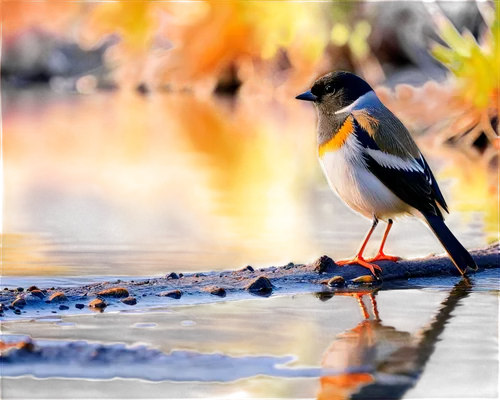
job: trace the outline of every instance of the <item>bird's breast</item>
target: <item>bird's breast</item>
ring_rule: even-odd
[[[326,153],[338,150],[344,146],[348,138],[353,134],[355,129],[353,120],[352,116],[348,116],[337,131],[331,133],[331,137],[326,141],[320,144],[318,150],[320,157],[323,157]]]
[[[409,213],[409,206],[403,202],[374,175],[368,169],[363,158],[363,148],[357,139],[355,135],[350,135],[345,141],[343,145],[335,150],[328,148],[320,156],[320,160],[323,171],[331,187],[344,202],[355,211],[369,218],[375,215],[381,219],[391,218],[401,214]]]

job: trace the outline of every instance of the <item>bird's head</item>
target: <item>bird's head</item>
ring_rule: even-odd
[[[308,101],[312,101],[318,109],[328,114],[335,112],[350,105],[360,97],[372,90],[371,86],[361,78],[354,74],[342,71],[337,71],[326,74],[315,81],[311,89],[297,96],[296,99]]]

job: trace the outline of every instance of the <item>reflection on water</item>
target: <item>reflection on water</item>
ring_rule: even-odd
[[[249,97],[230,103],[223,99],[200,100],[188,94],[155,93],[147,97],[129,93],[101,93],[85,96],[32,91],[3,93],[4,199],[3,274],[16,275],[138,275],[159,274],[169,270],[200,270],[232,268],[247,264],[268,265],[290,262],[307,262],[324,253],[340,258],[351,256],[370,223],[349,211],[329,190],[319,168],[316,157],[314,110],[292,99],[286,103]],[[454,206],[461,201],[449,179],[442,182],[452,213],[448,223],[467,247],[485,245],[488,230],[494,229],[495,208],[482,202],[459,211]],[[390,252],[403,256],[424,255],[442,250],[439,244],[421,223],[410,220],[396,224],[388,244]],[[452,172],[460,166],[458,162],[447,178],[457,178],[459,187],[462,174]],[[382,233],[382,228],[375,236],[370,250],[374,250]],[[438,156],[437,174],[447,159]],[[426,154],[431,164],[435,161],[431,154]],[[482,195],[478,188],[474,198]]]
[[[462,280],[447,290],[421,290],[411,289],[386,291],[366,290],[320,297],[307,295],[178,307],[152,313],[111,313],[62,317],[56,323],[45,320],[3,323],[3,333],[9,335],[30,335],[39,346],[51,346],[44,363],[35,353],[24,365],[12,359],[5,372],[2,388],[5,398],[25,397],[28,392],[41,397],[56,393],[62,398],[86,397],[91,398],[129,397],[134,398],[183,398],[232,396],[238,392],[245,398],[315,398],[319,400],[475,397],[496,397],[498,385],[498,272],[490,271],[488,280],[495,285],[477,291],[475,282],[483,279],[480,274],[471,282]],[[115,385],[108,376],[119,376],[120,385]],[[132,377],[140,378],[132,389],[129,383]],[[74,377],[70,386],[60,376]],[[24,374],[53,378],[36,380]],[[97,382],[82,377],[104,378]],[[148,364],[148,353],[155,356]],[[194,322],[187,327],[183,321]],[[72,343],[65,351],[66,342]],[[99,362],[103,356],[108,362]],[[146,361],[144,368],[137,367]],[[132,346],[124,348],[120,343]]]

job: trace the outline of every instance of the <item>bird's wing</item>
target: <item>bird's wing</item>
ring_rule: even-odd
[[[437,200],[428,177],[421,162],[412,157],[402,157],[385,152],[379,147],[372,136],[355,121],[355,133],[356,137],[363,148],[363,157],[367,168],[371,172],[398,197],[405,202],[419,211],[441,216],[439,209],[436,204]]]
[[[412,206],[422,211],[428,211],[440,216],[440,210],[435,206],[435,201],[448,213],[447,205],[431,170],[405,126],[378,99],[374,92],[370,92],[359,99],[349,111],[354,118],[356,135],[364,148],[364,154],[368,167],[393,193]]]

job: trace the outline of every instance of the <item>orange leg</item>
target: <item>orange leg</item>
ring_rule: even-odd
[[[371,262],[380,261],[386,260],[389,261],[397,262],[400,258],[395,256],[386,255],[383,251],[384,246],[388,235],[393,223],[392,219],[388,219],[388,224],[383,237],[380,247],[376,256],[365,261]]]
[[[336,264],[341,266],[345,265],[349,265],[356,264],[366,268],[370,270],[373,275],[377,276],[376,270],[381,271],[381,269],[378,265],[367,262],[363,257],[363,253],[368,242],[372,234],[378,223],[378,219],[374,216],[373,220],[372,225],[363,242],[362,245],[357,253],[354,258],[347,260],[342,260],[336,261]]]

